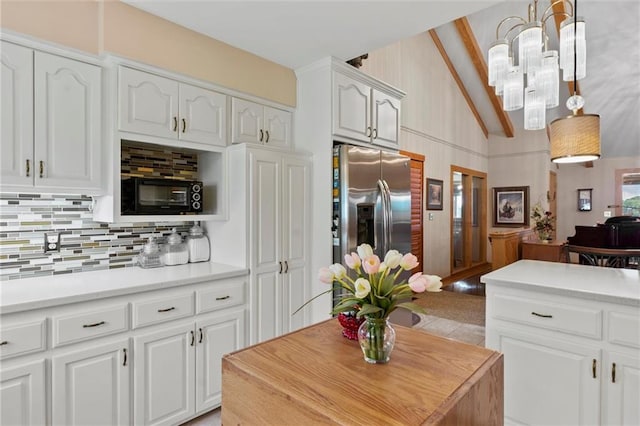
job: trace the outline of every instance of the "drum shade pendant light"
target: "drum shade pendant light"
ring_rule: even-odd
[[[563,77],[566,82],[574,78],[580,79],[586,76],[586,48],[584,19],[576,19],[575,8],[570,0],[556,0],[551,2],[538,19],[538,0],[534,0],[528,7],[528,20],[518,16],[510,16],[503,19],[496,28],[496,40],[491,46],[488,52],[488,84],[496,89],[496,95],[503,95],[503,110],[513,111],[524,107],[524,129],[529,130],[545,129],[545,110],[559,105],[559,66],[563,71]],[[556,15],[568,17],[561,25],[559,50],[548,50],[548,38],[546,30],[546,23],[549,18]],[[566,3],[568,12],[554,11],[554,6]],[[571,60],[573,50],[577,50],[577,60]],[[517,59],[512,45],[517,43]],[[571,49],[572,44],[576,44],[578,49]],[[540,104],[543,100],[542,110]]]
[[[584,104],[584,99],[576,93],[576,86],[577,74],[581,72],[578,57],[579,48],[578,35],[580,26],[574,13],[574,21],[571,27],[574,31],[572,39],[573,45],[573,63],[567,65],[565,70],[570,69],[573,73],[573,95],[567,101],[567,108],[573,111],[573,115],[555,120],[549,124],[547,131],[551,148],[551,161],[558,163],[576,163],[597,160],[600,156],[600,116],[595,114],[584,114],[578,115],[578,111]],[[574,11],[577,10],[577,0],[576,3]]]

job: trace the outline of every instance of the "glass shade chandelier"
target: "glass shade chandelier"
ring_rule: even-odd
[[[528,20],[518,16],[510,16],[503,19],[496,28],[496,40],[491,46],[488,52],[488,85],[495,87],[496,94],[503,96],[503,110],[514,111],[524,107],[524,129],[529,130],[545,129],[546,110],[559,105],[559,69],[563,69],[563,81],[576,81],[586,76],[586,45],[584,19],[576,17],[574,7],[570,0],[555,0],[547,7],[539,18],[537,0],[528,6]],[[549,18],[556,15],[566,16],[560,27],[559,50],[549,50],[546,26]],[[567,4],[567,11],[557,12],[552,8],[561,3]],[[517,58],[513,47],[517,43]]]

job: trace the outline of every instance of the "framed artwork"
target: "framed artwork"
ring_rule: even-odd
[[[592,189],[591,188],[587,189],[577,189],[578,195],[578,211],[592,211]]]
[[[443,210],[443,181],[441,180],[426,178],[426,210]]]
[[[493,187],[493,217],[494,219],[493,226],[498,227],[527,227],[529,224],[529,186],[522,187]]]

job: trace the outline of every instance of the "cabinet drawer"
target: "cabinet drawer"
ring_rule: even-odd
[[[54,317],[52,326],[53,330],[53,347],[56,347],[99,337],[123,332],[128,330],[128,305],[119,305],[103,308],[95,309],[91,311],[63,316]]]
[[[197,292],[197,313],[201,313],[213,311],[233,306],[240,305],[245,303],[245,286],[243,281],[237,281],[239,282],[224,284],[214,284],[210,288],[199,290]]]
[[[493,296],[494,308],[493,318],[517,322],[525,324],[571,334],[575,334],[597,339],[602,339],[602,310],[553,303],[542,300],[538,300],[508,295],[497,294]]]
[[[0,359],[8,358],[13,356],[22,355],[34,352],[42,351],[46,349],[45,332],[45,319],[39,321],[11,326],[3,327],[0,330]]]
[[[636,312],[636,315],[618,312],[609,312],[608,317],[608,339],[611,343],[629,346],[635,348],[640,348],[640,318]]]
[[[191,316],[194,314],[193,299],[193,292],[176,295],[167,296],[149,301],[133,303],[133,321],[132,326],[134,329],[170,320]]]

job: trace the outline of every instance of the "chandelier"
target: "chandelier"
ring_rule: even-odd
[[[496,28],[496,40],[491,46],[488,52],[488,85],[495,87],[496,94],[503,97],[503,110],[514,111],[524,107],[524,129],[529,130],[545,129],[546,110],[559,105],[559,70],[563,69],[562,77],[564,81],[574,81],[586,77],[586,53],[585,24],[583,19],[576,16],[573,4],[568,0],[554,0],[538,18],[538,0],[528,5],[528,20],[518,16],[510,16],[503,19]],[[546,27],[548,19],[556,15],[561,15],[567,18],[560,24],[559,50],[548,50],[549,39]],[[554,11],[554,6],[563,3],[568,6],[568,11]],[[571,105],[570,109],[578,110],[581,106]]]

